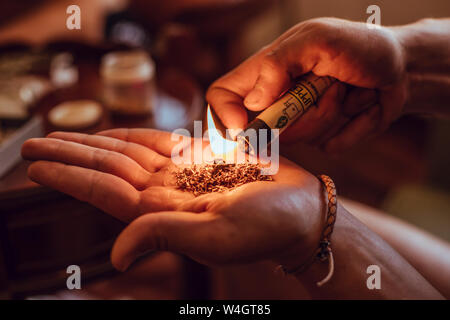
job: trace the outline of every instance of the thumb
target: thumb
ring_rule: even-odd
[[[207,240],[211,229],[207,226],[213,221],[211,216],[208,213],[196,214],[188,212],[158,212],[144,215],[136,219],[123,230],[116,240],[112,249],[111,256],[111,260],[114,267],[120,271],[124,271],[140,256],[148,251],[157,250],[170,251],[189,255],[198,251],[201,251],[203,246],[207,245]]]
[[[285,64],[276,53],[276,51],[264,55],[261,59],[259,75],[252,90],[247,95],[244,100],[244,104],[250,111],[260,111],[270,106],[280,95],[282,93],[289,88],[291,81],[291,77],[289,71],[285,66]]]

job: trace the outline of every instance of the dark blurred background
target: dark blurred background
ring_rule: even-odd
[[[137,0],[23,1],[1,0],[0,5],[0,292],[1,298],[124,299],[220,298],[302,298],[305,294],[299,284],[273,275],[273,266],[268,263],[213,269],[205,268],[186,258],[168,253],[155,254],[143,259],[125,274],[115,274],[109,262],[109,249],[123,224],[87,204],[32,183],[26,176],[27,162],[19,158],[20,145],[27,137],[40,136],[54,130],[72,130],[91,133],[113,127],[152,127],[167,130],[183,127],[190,129],[194,120],[202,119],[204,110],[204,93],[210,83],[296,23],[315,17],[330,16],[359,21],[367,20],[366,8],[372,4],[380,5],[382,25],[406,24],[427,17],[444,17],[450,15],[450,2],[446,0],[373,1],[369,0],[179,0],[163,1]],[[282,146],[282,153],[313,173],[327,173],[335,179],[340,195],[382,210],[412,223],[450,241],[450,155],[448,151],[450,128],[448,121],[408,116],[399,120],[384,134],[336,158],[332,158],[306,145]],[[81,121],[69,129],[61,103],[81,100],[84,110],[90,110],[89,103],[97,103],[102,108],[98,116],[87,119],[82,109],[70,109]],[[129,79],[118,87],[112,76],[118,69],[106,62],[106,54],[113,54],[111,61],[127,61],[134,67]],[[65,268],[72,264],[81,265],[83,290],[65,290]],[[81,30],[68,30],[66,7],[76,3],[81,9]],[[110,96],[126,99],[127,95],[136,97],[136,110],[124,104],[112,105]],[[143,76],[142,68],[151,70]]]

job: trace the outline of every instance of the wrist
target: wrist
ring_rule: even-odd
[[[405,62],[405,70],[411,73],[445,72],[445,68],[439,65],[443,60],[448,61],[445,50],[440,50],[440,43],[448,41],[448,37],[442,37],[444,26],[439,25],[439,20],[429,18],[418,20],[414,23],[402,26],[390,27],[390,29],[401,46],[403,51]]]
[[[448,75],[447,71],[449,67],[448,51],[440,44],[448,41],[448,36],[442,36],[443,28],[437,19],[423,19],[408,25],[390,28],[401,47],[403,52],[405,81],[407,91],[405,104],[404,113],[435,113],[436,105],[443,105],[439,98],[447,87],[442,88],[442,78]]]
[[[411,70],[410,65],[415,58],[412,57],[413,51],[411,52],[410,25],[405,26],[385,27],[390,32],[391,36],[394,40],[394,47],[396,51],[397,58],[398,56],[401,73],[399,74],[395,96],[402,97],[398,103],[401,103],[402,109],[401,113],[404,114],[410,113],[409,107],[411,103]]]
[[[305,223],[306,227],[299,233],[299,237],[292,245],[288,247],[273,260],[277,264],[284,266],[288,270],[293,269],[303,264],[311,258],[315,254],[320,242],[324,224],[327,208],[327,194],[323,187],[321,182],[314,176],[314,181],[311,185],[311,192],[308,196],[309,202],[311,209],[306,211],[309,213],[304,217],[301,218]],[[305,211],[303,208],[296,214],[301,215],[305,216]]]
[[[391,33],[395,39],[400,51],[401,49],[401,54],[403,62],[404,69],[406,72],[409,68],[412,59],[411,54],[412,54],[411,49],[411,44],[410,46],[411,41],[410,36],[409,25],[404,26],[396,26],[387,28]]]

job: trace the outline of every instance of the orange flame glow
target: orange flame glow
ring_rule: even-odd
[[[211,150],[214,154],[214,155],[223,157],[237,149],[237,142],[223,138],[219,131],[217,130],[212,114],[210,106],[208,104],[207,113],[207,117],[208,133],[210,142]]]

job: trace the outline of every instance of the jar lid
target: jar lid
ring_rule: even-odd
[[[103,57],[101,62],[100,73],[104,81],[116,83],[132,83],[136,81],[148,81],[154,77],[155,69],[154,63],[150,56],[145,52],[140,50],[134,50],[132,51],[121,51],[108,53]]]
[[[55,107],[49,112],[48,117],[50,123],[57,127],[69,129],[77,129],[86,128],[96,123],[100,119],[102,112],[102,108],[99,103],[91,100],[75,100],[73,101],[67,101],[60,104]]]

